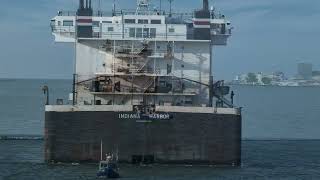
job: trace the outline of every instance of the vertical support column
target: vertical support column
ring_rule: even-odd
[[[154,57],[153,60],[153,74],[156,75],[157,74],[156,71],[156,57]],[[156,56],[158,54],[157,49],[157,43],[155,39],[154,50],[154,56]]]
[[[131,72],[131,93],[132,91],[131,96],[131,105],[133,106],[134,96],[133,92],[134,94],[133,88],[134,90],[134,81],[133,83],[134,79],[134,76]],[[135,51],[134,50],[134,44],[135,46],[134,41],[130,41],[132,42],[131,47],[131,52]],[[133,57],[131,57],[131,64],[129,68],[131,68],[131,67],[133,64]]]
[[[168,24],[167,23],[165,24],[166,26],[165,39],[168,40]]]
[[[175,79],[174,72],[174,67],[175,69],[174,65],[175,61],[174,62],[175,50],[175,43],[176,42],[172,41],[171,52],[172,50],[171,54],[172,52],[171,61],[171,77],[170,75],[171,79],[172,93],[173,95],[174,93],[174,77]],[[172,102],[174,105],[174,96],[172,96]]]
[[[213,84],[213,77],[211,74],[209,80],[210,81],[209,84],[209,107],[213,107],[213,88],[212,90]]]
[[[73,100],[73,106],[77,105],[76,104],[76,76],[78,75],[74,74],[73,75],[73,89],[72,94],[73,92],[73,97],[72,102]]]
[[[123,12],[121,12],[122,18],[122,39],[124,39],[124,34],[125,32],[124,27],[125,29],[124,25],[125,27],[124,20],[124,16]]]
[[[156,75],[158,74],[156,69],[156,65],[157,59],[155,56],[153,59],[153,73],[154,75],[153,80],[154,86],[153,86],[155,89],[154,89],[155,91],[153,92],[156,92],[156,85],[156,80],[158,76]],[[157,46],[158,48],[157,43],[156,39],[155,38],[154,53],[154,54],[156,57],[158,53]],[[156,105],[156,97],[154,94],[153,99],[153,105]]]
[[[209,107],[213,107],[213,43],[211,39],[209,48],[210,54],[210,69],[209,73],[210,71],[209,78]]]

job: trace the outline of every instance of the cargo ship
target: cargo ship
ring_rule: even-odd
[[[59,100],[55,106],[47,104],[45,108],[45,161],[50,162],[99,162],[103,155],[110,153],[117,155],[119,162],[136,164],[145,163],[229,165],[238,167],[241,163],[241,128],[242,120],[241,109],[233,104],[233,98],[234,92],[230,93],[230,87],[224,85],[223,81],[217,81],[213,76],[213,54],[215,46],[226,46],[232,30],[231,24],[224,15],[217,13],[214,7],[210,7],[208,0],[203,0],[203,7],[190,12],[176,12],[172,10],[165,11],[160,8],[151,8],[149,0],[137,0],[137,6],[134,10],[117,9],[115,4],[110,9],[110,13],[99,10],[94,12],[91,0],[79,0],[78,10],[74,12],[66,11],[60,11],[51,21],[51,28],[56,42],[73,44],[75,48],[75,57],[73,81],[73,88],[68,105]]]

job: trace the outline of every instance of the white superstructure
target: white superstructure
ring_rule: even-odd
[[[119,12],[115,10],[109,16],[100,11],[96,15],[92,10],[90,1],[80,0],[80,6],[77,12],[65,12],[59,11],[57,16],[51,20],[52,31],[56,42],[75,43],[76,55],[75,103],[81,105],[136,105],[191,106],[212,106],[212,88],[213,84],[212,71],[212,50],[214,45],[226,45],[231,32],[230,22],[222,15],[216,15],[214,11],[209,11],[207,1],[204,0],[204,8],[193,13],[171,14],[156,10],[149,10],[149,0],[138,0],[136,10]]]

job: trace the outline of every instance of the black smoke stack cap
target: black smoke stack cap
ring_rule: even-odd
[[[79,0],[79,9],[84,9],[84,0]]]
[[[209,11],[209,4],[208,0],[203,0],[203,10],[208,11]]]

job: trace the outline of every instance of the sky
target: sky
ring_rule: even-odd
[[[214,52],[214,75],[216,79],[223,79],[230,80],[239,74],[250,72],[261,72],[270,73],[276,71],[282,71],[291,76],[296,74],[296,65],[300,62],[314,63],[314,69],[320,70],[320,22],[320,0],[314,0],[211,0],[209,5],[214,5],[216,9],[230,19],[234,28],[233,35],[230,39],[227,47],[215,47]],[[72,79],[74,52],[72,44],[55,43],[50,31],[50,19],[55,16],[58,10],[75,10],[78,6],[78,0],[1,0],[0,13],[0,78]],[[195,8],[200,8],[203,0],[174,0],[173,8],[180,11],[185,10],[190,11]],[[127,9],[135,7],[135,0],[118,0],[117,6]],[[102,0],[101,10],[111,11],[111,0]],[[159,6],[159,0],[152,0],[154,6]],[[98,0],[92,0],[96,8]],[[167,0],[162,0],[163,4],[167,4]],[[164,5],[163,9],[168,9],[168,5]]]

